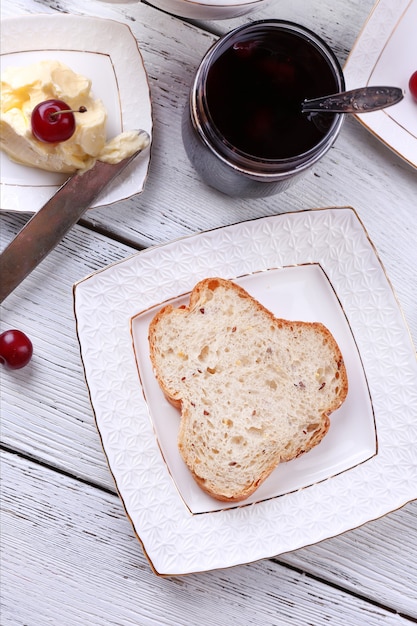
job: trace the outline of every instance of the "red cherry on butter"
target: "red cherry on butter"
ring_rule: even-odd
[[[70,138],[75,132],[75,119],[74,112],[79,112],[81,113],[86,111],[86,107],[81,107],[76,111],[70,110],[69,106],[63,101],[56,99],[51,99],[39,103],[33,110],[31,116],[31,125],[33,134],[40,142],[50,143],[63,142]]]
[[[410,92],[413,98],[417,101],[417,71],[415,71],[411,76],[409,80],[409,86]]]
[[[30,340],[22,331],[13,329],[14,330],[8,330],[0,334],[0,363],[11,369],[20,369],[28,364],[33,354],[33,346]]]

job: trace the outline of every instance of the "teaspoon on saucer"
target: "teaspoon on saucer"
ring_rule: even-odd
[[[312,99],[305,99],[302,103],[302,112],[306,113],[313,112],[348,113],[359,114],[379,110],[396,104],[402,100],[404,96],[402,88],[381,86],[370,86]]]

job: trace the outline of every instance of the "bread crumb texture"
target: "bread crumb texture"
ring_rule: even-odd
[[[208,278],[197,284],[191,294],[189,307],[174,308],[168,305],[156,314],[149,328],[150,355],[157,380],[168,399],[182,410],[178,443],[180,452],[198,484],[217,500],[240,501],[252,494],[280,462],[294,459],[319,443],[327,432],[330,424],[329,414],[340,406],[346,398],[348,387],[347,375],[339,347],[328,329],[321,324],[278,319],[237,284],[220,278]]]

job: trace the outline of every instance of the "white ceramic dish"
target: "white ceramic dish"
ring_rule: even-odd
[[[391,85],[403,88],[405,93],[403,101],[396,105],[380,111],[356,116],[364,126],[365,126],[391,149],[413,166],[417,168],[417,104],[409,93],[408,83],[411,76],[417,69],[417,39],[416,35],[417,15],[417,0],[380,0],[375,6],[353,48],[344,68],[345,77],[348,89],[367,85]]]
[[[234,18],[254,11],[260,8],[265,8],[270,0],[149,0],[151,4],[170,13],[183,17],[195,19],[208,19],[217,20]]]
[[[353,209],[338,208],[282,214],[215,230],[149,249],[90,276],[74,285],[75,314],[83,364],[97,425],[110,468],[129,517],[156,574],[173,575],[225,567],[269,557],[305,546],[349,530],[399,507],[416,497],[415,466],[417,459],[417,364],[413,347],[399,307],[375,251]],[[253,498],[236,506],[224,505],[203,494],[182,465],[177,452],[178,413],[167,404],[151,376],[146,330],[152,312],[162,301],[173,300],[180,303],[199,279],[217,275],[236,279],[278,315],[325,322],[342,346],[351,386],[345,405],[333,415],[331,430],[320,446],[303,457],[278,468]]]
[[[1,69],[12,66],[23,66],[45,59],[58,59],[92,80],[92,93],[103,101],[108,113],[107,134],[109,138],[125,130],[143,129],[152,135],[152,118],[150,94],[147,76],[136,40],[127,26],[111,20],[65,15],[37,15],[3,19],[1,32]],[[11,161],[4,153],[0,152],[0,173],[1,209],[10,211],[37,212],[64,181],[66,176],[20,165]],[[147,149],[108,189],[93,206],[107,205],[141,192],[147,176],[151,151]]]

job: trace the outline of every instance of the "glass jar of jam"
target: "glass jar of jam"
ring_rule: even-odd
[[[345,86],[342,69],[333,52],[323,40],[306,28],[291,22],[276,20],[262,20],[237,28],[219,39],[206,53],[196,73],[190,92],[189,102],[184,111],[182,130],[184,144],[188,157],[203,180],[209,185],[231,196],[244,197],[268,196],[284,190],[323,156],[335,141],[343,121],[343,115],[330,113],[304,114],[301,107],[303,100],[336,93],[344,90]]]

